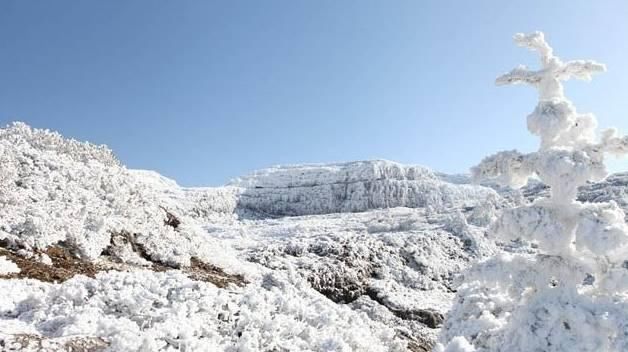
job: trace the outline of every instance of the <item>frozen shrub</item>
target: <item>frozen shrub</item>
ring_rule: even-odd
[[[436,350],[452,352],[489,351],[628,351],[628,271],[624,263],[628,255],[628,227],[624,221],[624,213],[614,202],[600,203],[583,203],[576,201],[577,189],[588,181],[599,181],[606,176],[604,153],[620,155],[628,153],[628,137],[618,137],[616,130],[603,131],[599,140],[595,140],[597,123],[593,114],[580,114],[564,95],[561,81],[573,78],[589,80],[592,74],[606,70],[604,65],[589,60],[560,61],[539,31],[528,35],[518,34],[514,37],[516,44],[540,53],[542,68],[537,72],[521,66],[497,78],[497,84],[529,84],[539,90],[539,104],[528,117],[528,130],[541,138],[540,150],[526,155],[515,151],[501,152],[486,158],[471,171],[478,181],[487,179],[518,187],[524,185],[534,173],[551,188],[549,197],[505,211],[489,228],[489,234],[503,242],[523,240],[535,243],[538,253],[504,254],[485,260],[464,274],[464,283],[459,287],[456,300],[441,333],[441,343]]]
[[[130,171],[120,164],[108,148],[64,138],[57,133],[46,130],[34,129],[22,123],[14,123],[0,130],[0,241],[12,249],[31,254],[42,251],[52,245],[61,244],[84,260],[95,260],[111,245],[112,236],[124,232],[134,234],[137,241],[142,244],[147,256],[154,261],[176,267],[189,265],[192,257],[208,258],[208,245],[195,222],[187,216],[166,208],[167,204],[159,192],[153,189],[154,182],[144,174]],[[126,261],[136,262],[142,260],[123,253],[117,253]]]

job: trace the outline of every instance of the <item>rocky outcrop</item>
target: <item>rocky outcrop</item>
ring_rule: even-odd
[[[238,200],[238,208],[263,217],[307,215],[365,211],[373,209],[400,207],[418,208],[422,207],[439,208],[473,206],[487,202],[495,205],[499,196],[489,188],[465,184],[455,184],[444,181],[427,168],[416,166],[406,166],[385,160],[375,160],[339,164],[317,165],[299,165],[264,169],[235,180],[230,185],[243,188]]]
[[[591,183],[581,188],[578,196],[578,200],[584,202],[602,202],[615,201],[627,214],[627,221],[628,219],[628,171],[611,175],[601,182]]]

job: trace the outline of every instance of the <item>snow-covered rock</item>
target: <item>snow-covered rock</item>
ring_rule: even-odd
[[[232,181],[231,185],[241,187],[245,189],[240,196],[238,206],[264,216],[286,216],[324,214],[344,212],[358,212],[373,209],[400,207],[416,208],[421,207],[444,208],[474,206],[483,203],[496,204],[498,196],[488,188],[465,184],[455,184],[444,181],[427,168],[416,166],[407,166],[384,160],[374,160],[337,164],[315,165],[297,165],[271,168],[257,171],[247,176]]]

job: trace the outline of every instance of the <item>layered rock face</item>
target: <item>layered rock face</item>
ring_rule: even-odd
[[[422,207],[440,208],[474,206],[483,203],[496,204],[498,196],[495,192],[487,188],[469,185],[460,185],[443,181],[427,168],[415,166],[406,166],[385,160],[377,160],[338,164],[316,165],[299,165],[264,169],[233,181],[231,185],[243,188],[238,201],[238,207],[262,215],[287,216],[355,212],[377,209],[399,207],[417,208]]]
[[[581,188],[578,196],[578,200],[584,202],[603,202],[614,201],[625,211],[628,220],[628,175],[627,171],[622,173],[612,174],[602,181],[595,183],[591,183]]]

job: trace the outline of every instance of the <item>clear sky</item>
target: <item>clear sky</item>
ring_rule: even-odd
[[[581,112],[595,112],[602,126],[615,126],[628,133],[628,1],[357,1],[333,0],[167,1],[163,0],[71,1],[0,0],[0,125],[19,119],[35,127],[57,130],[67,136],[109,145],[128,168],[154,169],[184,185],[218,185],[254,169],[279,164],[346,161],[379,158],[424,165],[445,172],[464,172],[488,154],[505,149],[535,150],[539,140],[527,132],[525,118],[537,102],[535,91],[528,87],[494,87],[494,77],[520,64],[537,65],[537,56],[512,44],[513,33],[543,30],[558,55],[565,59],[594,59],[607,64],[609,71],[590,82],[568,81],[566,91]],[[614,161],[613,170],[628,169],[627,161]]]

